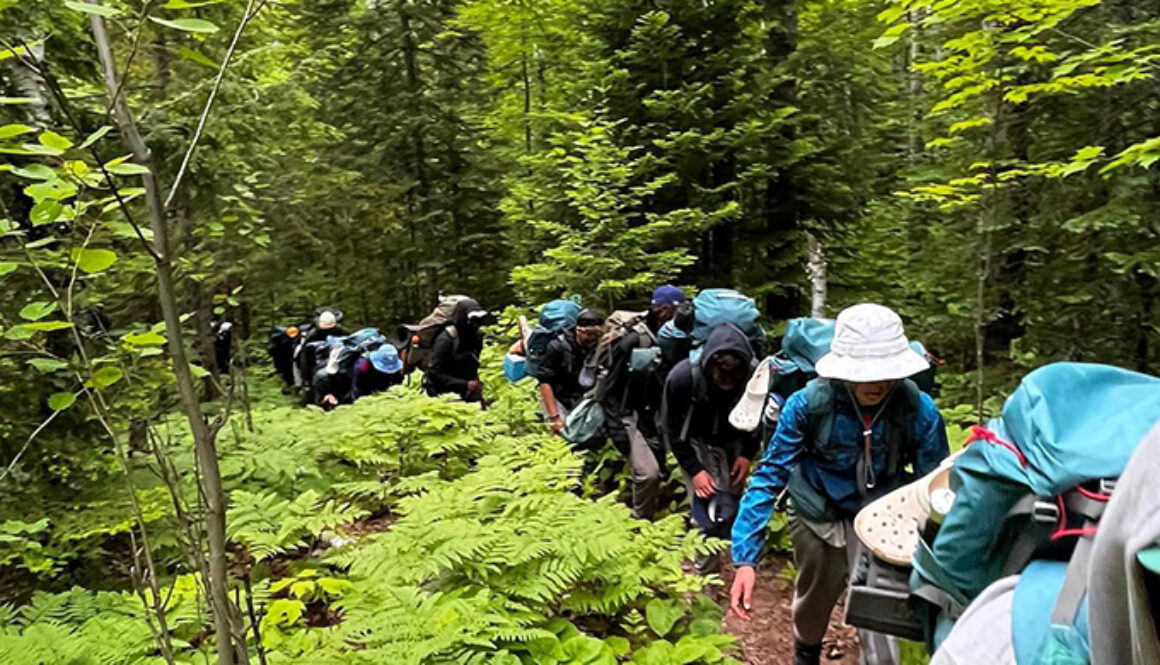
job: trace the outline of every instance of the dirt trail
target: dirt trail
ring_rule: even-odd
[[[778,575],[787,562],[782,558],[768,557],[758,570],[758,584],[751,621],[745,622],[730,613],[724,621],[724,630],[738,637],[741,647],[738,659],[750,665],[793,665],[793,635],[791,605],[792,597],[792,584]],[[855,630],[841,624],[841,608],[837,608],[831,620],[831,625],[823,644],[823,665],[856,665],[858,661],[858,648]],[[728,586],[716,591],[718,601],[727,609],[729,601]],[[733,571],[727,570],[722,573],[727,582],[731,583]]]

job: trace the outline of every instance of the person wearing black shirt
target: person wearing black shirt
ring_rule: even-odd
[[[465,298],[457,303],[452,318],[452,324],[440,331],[433,342],[425,382],[426,389],[430,396],[454,394],[469,402],[481,402],[483,397],[483,384],[479,377],[480,356],[484,340],[480,329],[488,314],[474,299]]]

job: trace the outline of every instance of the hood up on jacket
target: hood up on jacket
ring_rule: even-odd
[[[474,298],[465,297],[456,304],[452,317],[452,322],[459,336],[461,343],[465,343],[470,347],[481,346],[480,328],[487,313]]]
[[[697,361],[702,372],[707,372],[710,360],[715,356],[724,353],[730,353],[741,359],[743,366],[748,368],[752,366],[755,354],[745,334],[737,327],[727,323],[723,323],[715,327],[710,333],[703,348],[701,355]],[[741,381],[734,392],[742,390],[745,382]],[[717,390],[710,380],[710,390]]]

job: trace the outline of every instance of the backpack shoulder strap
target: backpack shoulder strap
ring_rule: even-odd
[[[691,399],[686,411],[685,416],[681,430],[681,441],[687,441],[693,415],[697,404],[703,400],[707,390],[704,375],[698,362],[694,362],[690,360],[690,372],[692,380],[691,393]]]
[[[835,416],[834,412],[835,390],[833,385],[829,380],[819,378],[808,383],[805,389],[808,419],[808,428],[806,445],[808,449],[815,452],[820,450],[828,444],[832,433]]]

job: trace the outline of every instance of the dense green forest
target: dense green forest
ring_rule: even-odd
[[[602,310],[640,306],[657,283],[735,287],[758,299],[771,334],[789,317],[829,313],[868,299],[891,305],[946,363],[940,407],[957,426],[989,413],[1026,370],[1059,359],[1105,362],[1148,372],[1156,366],[1160,241],[1160,7],[1120,0],[0,0],[0,450],[0,662],[7,663],[718,663],[732,657],[719,612],[681,562],[716,546],[687,531],[679,515],[642,523],[581,473],[583,460],[536,422],[532,389],[504,384],[497,370],[515,312],[573,293]],[[412,385],[331,413],[293,407],[266,376],[265,329],[301,321],[322,304],[342,308],[348,321],[387,328],[425,316],[441,293],[469,293],[502,317],[489,352],[488,409],[425,397]],[[216,367],[211,323],[236,321],[236,367]]]

